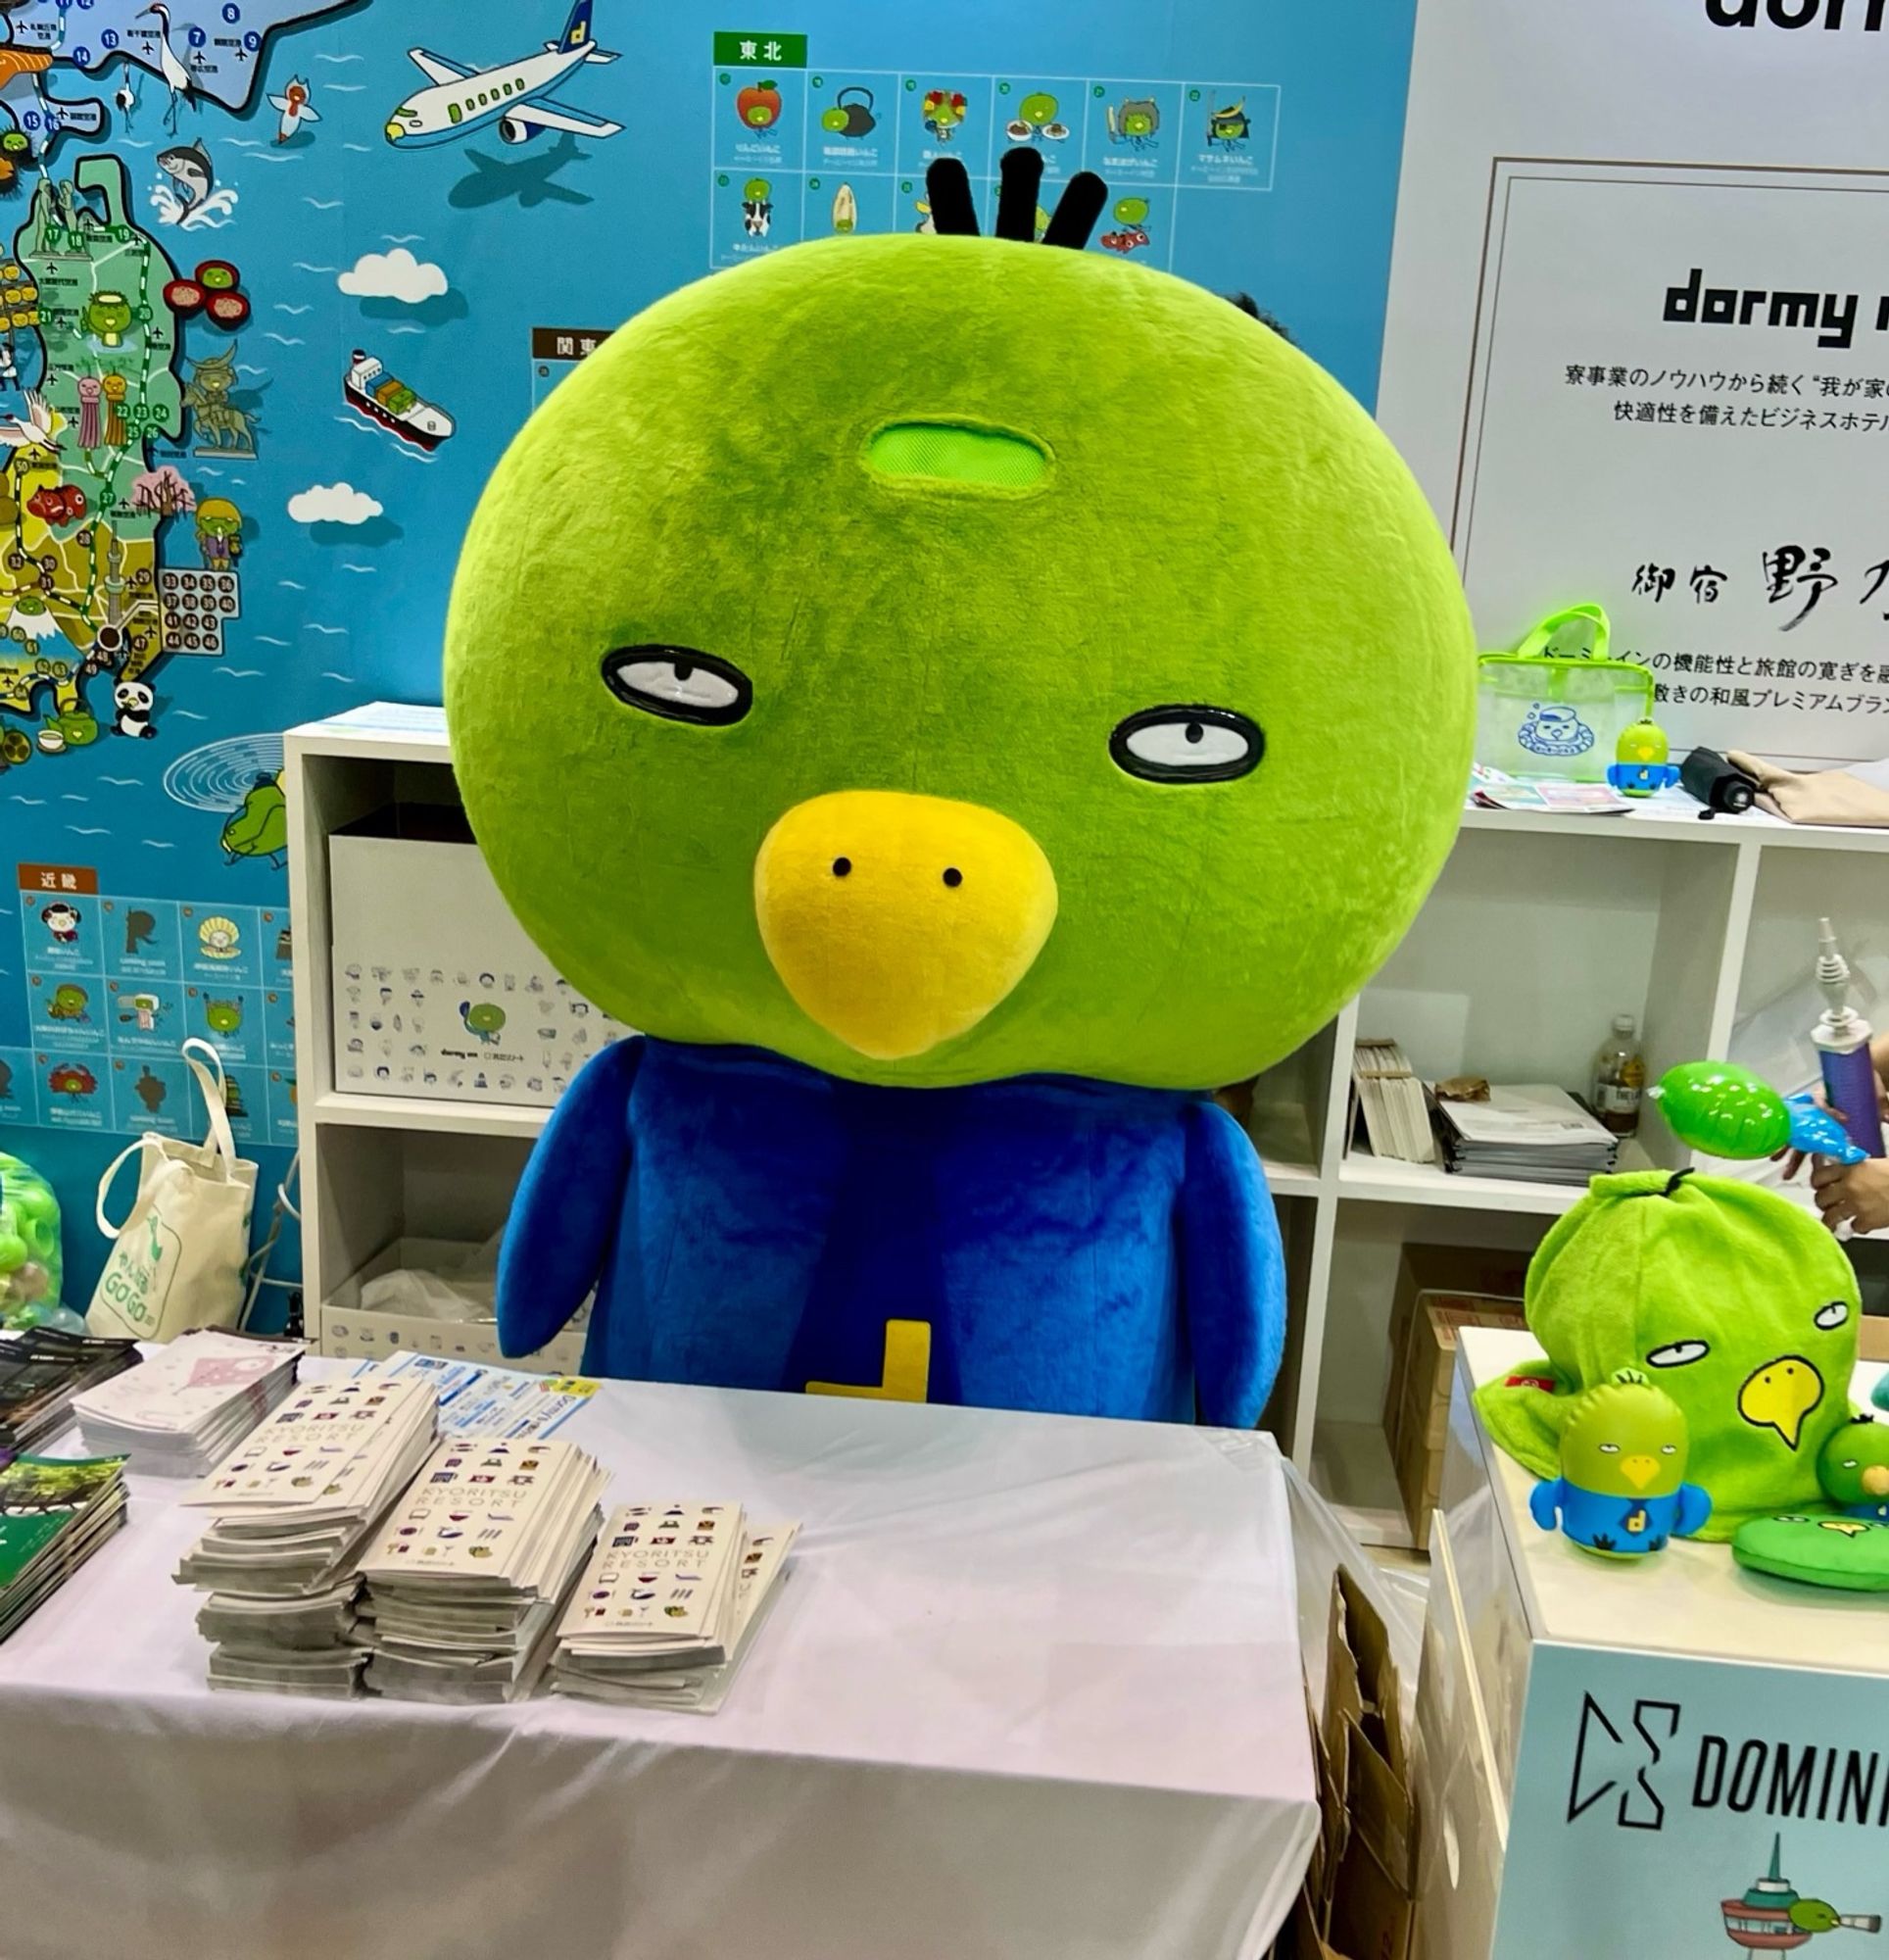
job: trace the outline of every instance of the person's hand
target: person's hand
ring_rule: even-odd
[[[1806,1161],[1807,1153],[1788,1146],[1772,1153],[1771,1161],[1784,1161],[1783,1179],[1787,1182],[1794,1180]],[[1849,1119],[1846,1113],[1829,1102],[1825,1089],[1820,1083],[1812,1093],[1812,1099],[1817,1106],[1826,1110],[1839,1122],[1847,1126]],[[1889,1123],[1889,1088],[1878,1073],[1876,1087],[1879,1118]]]
[[[1848,1165],[1820,1159],[1813,1170],[1811,1183],[1822,1219],[1833,1232],[1846,1223],[1859,1233],[1870,1233],[1889,1227],[1889,1160],[1874,1158]]]
[[[1807,1159],[1808,1152],[1789,1147],[1772,1153],[1772,1161],[1785,1160],[1785,1167],[1782,1175],[1785,1182],[1794,1181]],[[1820,1107],[1825,1109],[1840,1123],[1847,1124],[1849,1120],[1845,1112],[1832,1106],[1828,1102],[1825,1091],[1820,1084],[1813,1091],[1813,1101]],[[1878,1100],[1883,1101],[1882,1085],[1878,1079]]]

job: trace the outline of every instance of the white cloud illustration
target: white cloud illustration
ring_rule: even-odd
[[[351,269],[338,274],[339,290],[356,298],[389,299],[414,306],[447,295],[451,285],[447,275],[439,265],[417,260],[407,247],[398,247],[386,253],[364,253]]]
[[[383,514],[383,507],[375,498],[343,481],[332,485],[315,484],[292,496],[286,508],[292,520],[301,523],[337,523],[347,525],[361,525]]]

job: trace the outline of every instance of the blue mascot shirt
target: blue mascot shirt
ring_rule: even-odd
[[[591,1060],[557,1106],[528,1166],[505,1237],[499,1282],[499,1330],[508,1354],[539,1348],[597,1286],[584,1366],[616,1377],[1173,1420],[1206,1420],[1243,1427],[1256,1422],[1278,1370],[1284,1327],[1279,1232],[1256,1151],[1235,1121],[1206,1097],[1042,1076],[952,1089],[900,1090],[850,1084],[767,1053],[642,1039],[618,1044]]]
[[[1706,1522],[1711,1510],[1710,1498],[1701,1487],[1683,1483],[1676,1491],[1662,1495],[1642,1496],[1603,1494],[1585,1490],[1561,1478],[1537,1483],[1530,1495],[1533,1519],[1545,1530],[1554,1530],[1558,1513],[1560,1528],[1568,1537],[1592,1549],[1622,1555],[1642,1554],[1663,1549],[1671,1538],[1691,1536]]]

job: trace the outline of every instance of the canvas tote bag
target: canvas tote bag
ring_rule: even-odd
[[[227,1117],[221,1058],[210,1043],[192,1037],[180,1050],[208,1103],[209,1133],[201,1147],[149,1132],[118,1156],[100,1180],[97,1202],[97,1226],[115,1244],[92,1298],[88,1321],[92,1333],[166,1343],[190,1327],[234,1327],[241,1316],[257,1165],[238,1156]],[[128,1216],[117,1226],[106,1216],[106,1197],[119,1170],[134,1151],[140,1154],[137,1192]]]

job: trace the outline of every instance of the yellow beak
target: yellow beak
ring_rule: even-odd
[[[1788,1355],[1779,1357],[1756,1369],[1742,1386],[1737,1405],[1743,1419],[1757,1428],[1773,1428],[1791,1449],[1796,1449],[1805,1418],[1817,1406],[1823,1397],[1824,1384],[1819,1371],[1806,1358]]]
[[[1862,1488],[1865,1494],[1874,1497],[1889,1496],[1889,1466],[1871,1465],[1863,1470],[1861,1481]]]
[[[1636,1491],[1644,1491],[1658,1476],[1660,1468],[1659,1457],[1647,1454],[1636,1454],[1623,1457],[1620,1467],[1623,1475]]]
[[[789,993],[809,1018],[856,1052],[878,1061],[914,1057],[975,1026],[1014,989],[1038,956],[1054,923],[1058,900],[1053,870],[1040,846],[1022,825],[983,806],[900,792],[848,791],[820,796],[792,808],[775,823],[756,856],[754,878],[756,917],[765,951]]]

